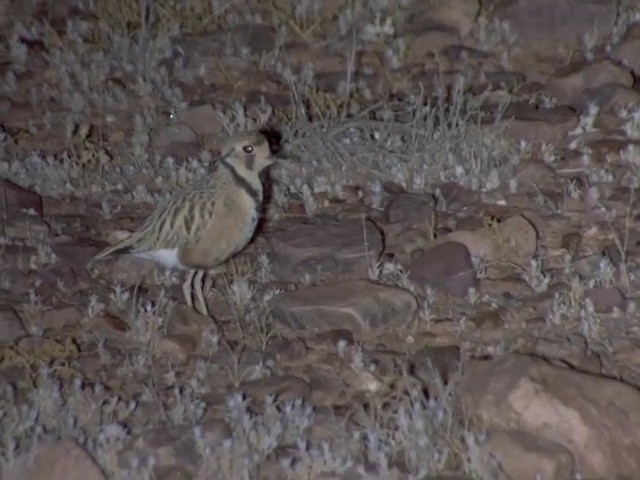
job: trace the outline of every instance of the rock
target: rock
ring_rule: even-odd
[[[0,305],[0,345],[9,345],[21,337],[26,335],[27,333],[20,318],[14,309],[14,308],[9,305]]]
[[[457,242],[444,242],[428,249],[413,260],[409,268],[409,279],[421,288],[431,287],[442,292],[458,297],[465,297],[470,287],[477,288],[478,284],[474,266],[468,249],[464,244]]]
[[[254,399],[258,404],[263,402],[265,397],[271,395],[282,401],[290,401],[298,399],[308,399],[311,394],[311,386],[304,379],[291,375],[278,375],[274,376],[242,382],[237,389],[249,398]]]
[[[10,468],[1,477],[6,480],[104,480],[105,478],[100,469],[86,452],[72,440],[67,439],[51,442],[41,443],[36,447],[34,452],[27,453],[18,458]]]
[[[640,105],[640,92],[638,89],[614,82],[609,82],[586,92],[586,98],[587,102],[594,102],[599,106],[600,110],[598,117],[594,125],[597,129],[599,125],[606,126],[606,130],[615,130],[618,126],[608,126],[614,122],[619,123],[625,122],[619,115],[619,111],[632,105]],[[613,118],[608,121],[603,121],[602,116],[607,113]]]
[[[70,266],[77,277],[80,278],[87,278],[86,268],[89,263],[103,247],[103,243],[90,238],[82,237],[76,237],[74,239],[58,243],[52,243],[51,247],[57,258],[59,264]]]
[[[77,326],[81,322],[83,315],[81,311],[76,307],[72,306],[63,306],[65,307],[44,310],[34,315],[34,321],[37,321],[37,325],[41,330],[52,329],[61,329],[67,326]]]
[[[426,346],[411,356],[410,361],[413,371],[413,375],[421,379],[427,385],[431,386],[435,384],[434,374],[439,376],[443,383],[447,384],[454,374],[460,370],[461,354],[460,346],[454,345],[444,345],[442,346]],[[434,386],[431,391],[436,391]]]
[[[36,293],[42,298],[52,298],[56,293],[63,292],[73,289],[77,283],[77,277],[74,271],[70,266],[64,265],[50,265],[38,271],[38,278],[39,284],[36,288]]]
[[[281,293],[273,299],[271,314],[275,321],[295,330],[309,330],[317,332],[325,332],[336,329],[346,329],[358,334],[381,328],[392,328],[403,324],[412,318],[417,308],[417,301],[411,293],[400,288],[383,286],[367,281],[347,281],[333,284],[299,288],[301,289]]]
[[[0,263],[6,268],[10,266],[26,271],[28,271],[32,262],[32,259],[38,257],[38,249],[30,246],[15,244],[5,244],[0,250]]]
[[[506,325],[505,313],[505,309],[501,308],[494,309],[481,310],[468,320],[480,330],[489,331],[495,331],[500,329]]]
[[[170,334],[161,338],[158,343],[156,352],[160,358],[164,359],[171,363],[180,364],[186,362],[190,354],[194,353],[197,347],[197,340],[189,335],[185,334]]]
[[[191,426],[174,426],[148,429],[138,436],[126,447],[119,452],[119,463],[130,466],[134,460],[153,456],[155,460],[153,470],[155,478],[160,478],[159,472],[173,471],[174,475],[168,478],[197,478],[198,467],[203,461]],[[206,421],[199,422],[198,427],[202,436],[201,440],[205,446],[213,446],[220,445],[232,436],[229,426],[220,420],[214,419]]]
[[[152,144],[155,150],[162,156],[167,156],[173,153],[190,153],[194,152],[198,143],[198,137],[195,131],[190,127],[183,123],[171,123],[160,127],[152,134]]]
[[[516,142],[524,140],[530,143],[543,142],[550,144],[558,144],[566,137],[567,133],[573,130],[577,127],[579,119],[576,111],[567,106],[563,106],[548,108],[537,108],[531,105],[522,103],[510,104],[505,112],[503,121],[498,122],[497,127],[489,126],[490,129],[497,129],[506,137]]]
[[[339,345],[350,346],[354,345],[355,339],[352,332],[343,328],[340,328],[326,331],[324,331],[305,340],[311,349],[320,349],[326,352],[336,352]]]
[[[266,52],[275,50],[276,32],[271,26],[264,24],[243,23],[216,31],[178,37],[173,40],[174,48],[174,61],[182,61],[185,70],[180,72],[182,78],[191,79],[202,78],[206,83],[210,83],[212,74],[216,76],[218,70],[227,75],[241,73],[249,67],[244,51],[251,55],[260,55]],[[231,57],[236,65],[229,65],[225,57]],[[173,62],[168,62],[168,67],[173,68]]]
[[[294,338],[272,338],[267,345],[265,351],[273,356],[279,364],[281,363],[303,363],[307,356],[309,351],[305,342],[300,339]]]
[[[345,391],[346,387],[342,379],[337,373],[334,368],[323,364],[319,364],[308,371],[305,375],[311,387],[312,395],[309,402],[316,406],[327,406],[330,408],[337,404],[343,403],[347,395]]]
[[[421,227],[426,227],[433,226],[436,213],[435,208],[435,199],[433,195],[427,195],[408,193],[402,193],[395,196],[390,202],[385,210],[388,223],[405,223],[410,226]]]
[[[593,288],[589,288],[584,291],[584,296],[592,301],[595,313],[612,313],[614,309],[624,310],[625,304],[625,299],[623,293],[618,288],[612,287],[597,287]]]
[[[494,462],[498,463],[501,471],[511,479],[526,479],[543,478],[547,480],[565,480],[574,477],[575,461],[570,451],[557,442],[524,432],[513,430],[490,432],[488,440],[480,446],[484,464],[489,465]]]
[[[48,223],[37,216],[17,211],[12,213],[6,218],[0,220],[0,227],[3,236],[11,238],[32,241],[45,239],[49,237],[51,228]]]
[[[407,43],[407,55],[406,62],[410,64],[416,64],[423,63],[432,55],[437,54],[442,50],[447,47],[458,44],[460,40],[459,34],[454,28],[441,25],[435,25],[431,22],[427,22],[423,25],[419,26],[415,26],[405,33],[405,40]]]
[[[628,24],[627,30],[619,43],[611,50],[611,57],[620,62],[631,69],[636,76],[640,76],[640,57],[638,53],[640,50],[640,23]]]
[[[522,356],[507,355],[491,361],[470,361],[465,364],[465,372],[459,382],[458,397],[467,411],[489,428],[516,429],[560,444],[571,452],[575,459],[577,470],[587,478],[633,477],[640,469],[640,438],[636,433],[640,428],[640,412],[637,407],[640,402],[640,391],[619,381],[581,373],[565,368],[555,367],[545,362]]]
[[[415,30],[417,26],[422,25],[426,22],[437,25],[447,26],[451,27],[462,37],[466,36],[472,28],[477,18],[480,8],[480,2],[477,0],[443,0],[435,1],[430,4],[428,9],[424,9],[423,5],[420,0],[412,0],[411,5],[408,7],[415,12],[415,18],[411,19],[407,31]]]
[[[382,250],[382,234],[370,220],[349,219],[329,222],[287,225],[287,228],[270,234],[267,239],[270,249],[269,256],[274,274],[278,279],[291,282],[300,282],[305,276],[316,281],[327,277],[343,279],[368,278],[368,268],[377,261]]]
[[[344,69],[346,60],[342,54],[335,52],[328,48],[315,46],[300,42],[293,42],[284,47],[284,51],[286,55],[287,65],[294,71],[298,72],[311,65],[316,72],[332,72]]]
[[[516,215],[494,225],[476,230],[460,230],[444,235],[438,239],[438,243],[449,242],[459,242],[465,244],[472,256],[483,258],[487,262],[511,262],[528,269],[530,262],[537,250],[538,240],[538,234],[536,228],[528,219],[521,215]],[[501,275],[501,268],[487,268],[490,278]]]
[[[540,159],[524,159],[516,168],[514,172],[514,176],[518,181],[518,187],[521,187],[526,190],[536,189],[540,185],[554,185],[557,178],[557,174],[553,167],[550,166]]]
[[[199,137],[213,136],[217,137],[224,133],[224,128],[223,120],[220,116],[214,109],[211,104],[204,104],[192,107],[179,114],[177,121],[187,126]]]
[[[560,69],[547,81],[546,90],[561,102],[586,109],[589,91],[594,90],[608,83],[615,83],[627,87],[632,87],[634,83],[634,78],[630,71],[607,59],[603,59],[589,63],[576,63]]]
[[[154,146],[157,148],[161,156],[166,157],[170,156],[183,161],[192,158],[198,158],[203,150],[202,146],[197,141],[173,141],[169,143],[163,143],[163,140],[159,140]],[[160,135],[161,136],[168,133],[164,131],[158,135]],[[177,127],[181,129],[184,127]]]
[[[492,9],[493,16],[499,21],[508,22],[510,35],[515,39],[511,49],[518,48],[514,53],[512,63],[516,69],[520,69],[535,80],[545,80],[544,72],[540,72],[538,62],[547,62],[552,65],[565,58],[573,52],[583,50],[583,38],[586,32],[593,36],[595,45],[601,45],[610,38],[617,16],[616,4],[594,0],[567,0],[560,2],[553,0],[495,0],[483,7]]]
[[[480,201],[479,194],[472,190],[462,187],[459,183],[452,181],[439,184],[437,184],[437,190],[443,199],[447,209],[454,211],[462,211],[470,205]]]
[[[22,187],[3,177],[0,181],[0,212],[10,213],[27,210],[32,210],[37,216],[43,216],[43,208],[42,197],[38,194]]]

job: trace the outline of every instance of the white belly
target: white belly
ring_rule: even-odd
[[[174,248],[175,249],[166,249],[152,250],[144,252],[138,252],[134,254],[135,256],[153,261],[169,269],[183,269],[184,267],[180,262],[178,258],[178,249]]]

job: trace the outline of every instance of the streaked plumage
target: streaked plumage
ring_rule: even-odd
[[[245,247],[253,235],[258,221],[263,197],[263,188],[259,173],[276,161],[271,154],[267,140],[259,132],[249,132],[234,136],[223,145],[221,157],[217,160],[212,174],[207,178],[197,182],[186,190],[174,196],[165,207],[158,209],[128,238],[103,250],[94,259],[99,259],[118,254],[130,254],[152,260],[168,268],[190,271],[183,286],[184,297],[190,306],[194,306],[188,291],[193,288],[196,298],[195,308],[201,313],[208,314],[201,286],[205,272],[221,264]]]

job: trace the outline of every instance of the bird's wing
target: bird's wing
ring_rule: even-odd
[[[140,228],[141,237],[135,250],[151,248],[176,248],[199,241],[200,224],[213,208],[214,200],[209,192],[198,190],[192,190],[176,196],[165,207],[154,212]]]
[[[172,249],[198,242],[199,238],[198,218],[211,213],[215,203],[211,193],[204,190],[192,190],[176,195],[166,205],[155,210],[140,226],[131,236],[101,251],[95,258],[99,259],[118,254],[134,253],[154,249]]]

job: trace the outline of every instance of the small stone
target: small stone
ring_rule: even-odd
[[[192,107],[179,115],[177,121],[189,127],[201,139],[208,136],[215,137],[219,137],[224,131],[223,119],[214,109],[211,104],[205,104]]]
[[[457,242],[444,242],[425,251],[413,260],[409,268],[409,279],[423,289],[429,286],[435,289],[457,297],[465,297],[470,287],[478,288],[478,280],[475,273],[475,269],[468,249],[464,244]]]
[[[276,338],[268,342],[265,351],[273,356],[278,363],[282,362],[286,363],[303,361],[306,357],[308,353],[308,349],[305,343],[301,339],[291,338]]]
[[[172,123],[158,128],[153,134],[153,138],[152,143],[154,148],[163,155],[168,155],[168,152],[172,149],[177,149],[173,146],[177,144],[184,145],[196,145],[198,142],[198,138],[196,134],[188,125],[181,123]]]
[[[184,334],[172,334],[164,336],[159,340],[157,353],[160,357],[167,360],[172,363],[182,363],[186,362],[190,354],[196,350],[197,346],[197,340],[188,335]]]
[[[623,293],[618,288],[612,287],[597,287],[585,289],[584,296],[592,301],[594,309],[596,313],[612,313],[615,308],[623,311],[625,304],[625,299]]]
[[[273,299],[271,314],[276,321],[295,330],[309,330],[319,332],[325,332],[336,329],[346,329],[352,332],[366,332],[383,327],[387,328],[401,325],[412,319],[417,307],[417,299],[408,291],[400,288],[383,286],[367,281],[349,281],[332,284],[307,287],[281,293]]]

